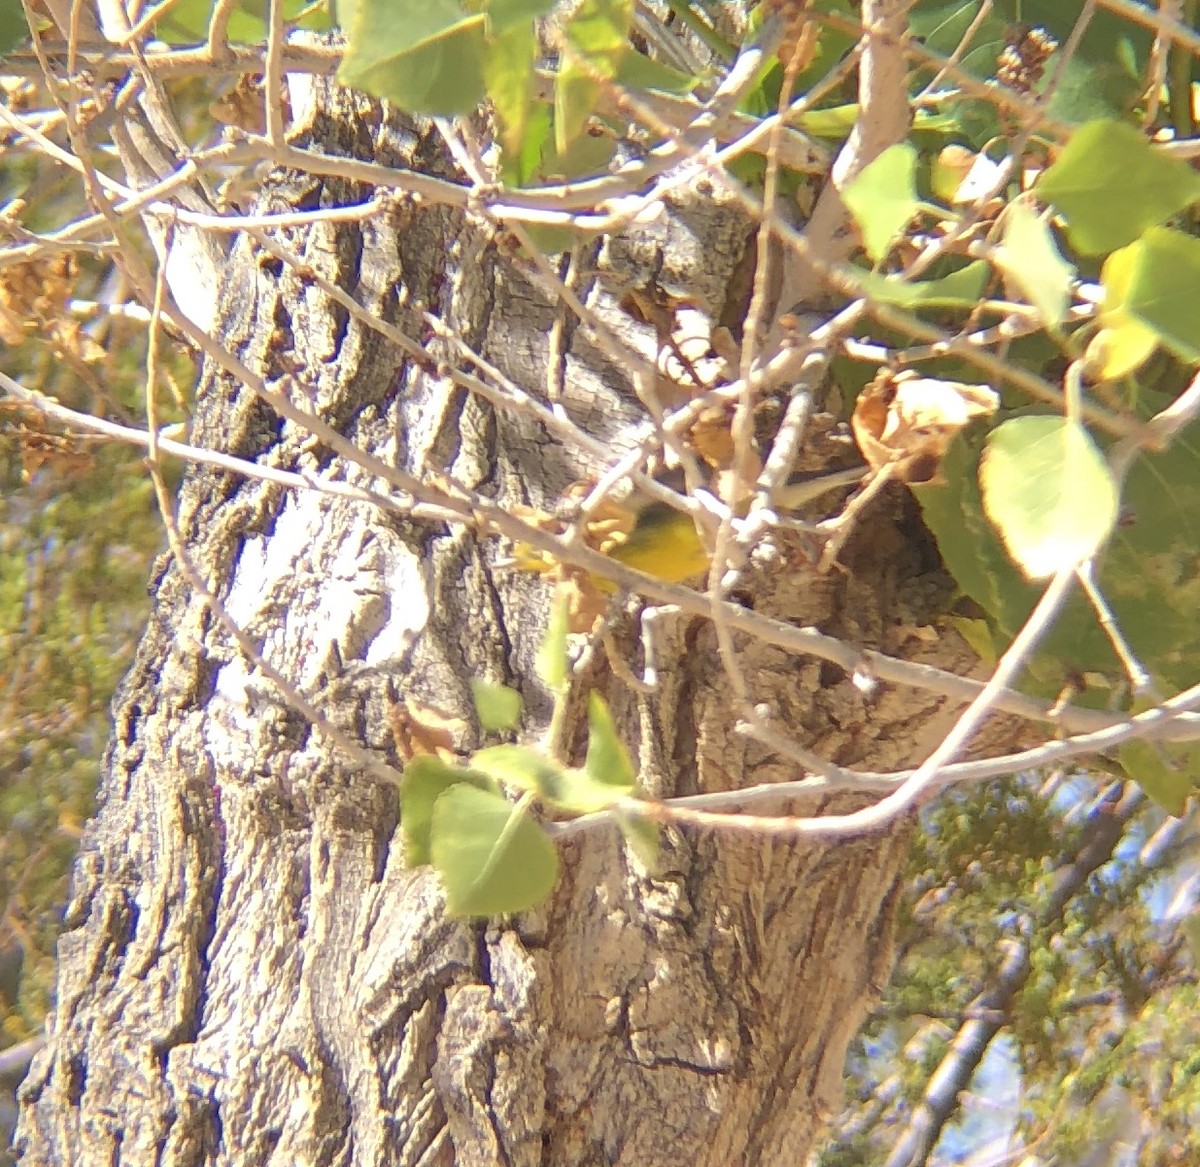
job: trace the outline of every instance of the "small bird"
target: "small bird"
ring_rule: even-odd
[[[709,552],[691,516],[663,502],[655,500],[649,502],[638,510],[634,525],[625,539],[616,543],[604,552],[611,558],[625,565],[667,582],[680,582],[708,571],[710,560]],[[616,590],[610,582],[597,580],[598,585],[607,590]]]
[[[614,560],[659,579],[675,584],[707,572],[711,562],[709,549],[690,514],[655,499],[639,507],[634,503],[636,517],[628,535],[604,549],[604,553]],[[815,476],[795,476],[776,492],[775,502],[778,509],[786,511],[796,510],[830,490],[858,483],[866,471],[861,467]],[[597,584],[608,592],[616,589],[609,581],[596,580]]]

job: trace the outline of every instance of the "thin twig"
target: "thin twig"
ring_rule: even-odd
[[[264,96],[266,135],[273,146],[278,147],[284,144],[285,119],[284,115],[285,103],[283,84],[283,50],[285,42],[284,0],[268,0],[268,33],[263,90]]]

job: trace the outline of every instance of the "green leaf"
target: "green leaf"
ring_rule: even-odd
[[[558,809],[576,814],[589,814],[604,810],[634,793],[633,787],[625,787],[598,780],[586,770],[572,768],[561,772],[552,797],[547,799]]]
[[[650,874],[658,874],[660,870],[660,830],[657,824],[648,818],[631,811],[620,810],[615,813],[619,828],[628,847]]]
[[[566,49],[555,83],[555,148],[561,156],[581,135],[585,125],[599,105],[602,82],[616,77],[622,59],[630,50],[628,32],[632,19],[632,0],[584,0],[573,12],[565,33]]]
[[[154,26],[155,34],[169,44],[201,42],[205,40],[215,4],[213,0],[183,0],[171,8]],[[226,32],[231,43],[261,43],[267,38],[268,0],[245,0],[234,8]],[[296,27],[320,30],[330,27],[331,17],[328,4],[315,4],[308,0],[284,0],[284,18],[286,23]],[[341,0],[339,8],[343,7],[347,0]]]
[[[524,129],[513,150],[502,152],[501,158],[503,182],[511,186],[523,186],[529,184],[540,171],[544,150],[548,147],[552,128],[552,112],[548,104],[536,103],[529,109]],[[567,231],[565,243],[552,247],[542,246],[543,241],[534,237],[533,243],[544,254],[567,250],[573,242],[573,234]]]
[[[584,134],[571,141],[564,153],[558,150],[554,133],[546,133],[541,150],[541,156],[536,166],[536,178],[553,183],[607,173],[614,155],[614,142],[609,134]],[[571,226],[533,224],[528,231],[545,256],[566,250],[588,235],[584,229]],[[551,111],[549,125],[554,128],[554,115]]]
[[[843,140],[848,137],[859,116],[859,106],[856,102],[827,108],[804,111],[795,120],[795,124],[802,130],[812,136],[835,140]],[[952,132],[958,127],[954,118],[920,109],[914,116],[912,128],[914,132]],[[759,112],[765,114],[774,113],[774,103]]]
[[[987,620],[970,618],[963,616],[948,616],[947,621],[957,631],[985,667],[993,668],[998,660],[1000,654],[997,649],[993,628]]]
[[[1130,316],[1125,307],[1135,264],[1144,249],[1139,241],[1109,254],[1102,265],[1101,282],[1104,292],[1104,300],[1097,317],[1101,328],[1089,343],[1086,355],[1088,377],[1093,380],[1113,379],[1130,374],[1146,361],[1158,345],[1158,339],[1153,330]]]
[[[489,35],[498,37],[514,29],[527,29],[532,32],[536,20],[548,14],[554,8],[554,0],[491,0],[486,6],[489,25]]]
[[[698,78],[674,69],[639,52],[629,52],[620,58],[614,80],[624,88],[636,91],[656,90],[677,95],[685,95],[698,85]]]
[[[1010,559],[994,527],[987,521],[980,496],[978,468],[982,438],[972,434],[971,440],[960,436],[952,442],[941,462],[942,483],[914,487],[926,522],[937,539],[940,554],[962,591],[978,603],[1003,633],[1011,634],[1022,625],[1037,597]]]
[[[1134,462],[1123,483],[1120,521],[1099,562],[1098,582],[1129,645],[1163,691],[1174,691],[1193,683],[1200,672],[1200,644],[1195,635],[1195,613],[1200,610],[1200,572],[1195,551],[1200,544],[1200,423],[1193,423],[1163,452],[1143,452]],[[1021,628],[1039,597],[1040,589],[1028,583],[1009,558],[996,531],[985,517],[979,491],[978,459],[974,435],[954,440],[942,461],[942,484],[914,487],[927,525],[935,536],[942,559],[962,590],[986,612],[994,628],[997,652]],[[1072,595],[1033,660],[1026,684],[1029,691],[1054,697],[1068,679],[1086,675],[1089,687],[1076,698],[1091,707],[1104,707],[1125,685],[1125,672],[1091,606],[1081,594]]]
[[[538,48],[536,35],[533,24],[514,24],[496,33],[483,64],[484,85],[497,115],[505,174],[514,185],[521,185],[528,181],[534,170],[539,151],[527,152],[524,148],[531,117],[536,106],[534,87],[536,61]],[[548,125],[548,120],[542,130],[543,138]]]
[[[591,62],[599,74],[606,77],[614,77],[619,63],[629,49],[628,32],[632,21],[633,9],[632,0],[584,0],[573,12],[566,30],[566,40],[579,56]]]
[[[985,11],[980,5],[962,0],[922,0],[911,9],[910,31],[928,50],[943,57],[954,53],[958,68],[983,81],[992,82],[1009,30],[1018,23],[1046,30],[1063,46],[1070,40],[1073,49],[1064,62],[1061,52],[1049,65],[1043,85],[1052,75],[1056,82],[1047,111],[1053,118],[1072,123],[1124,115],[1144,92],[1147,60],[1154,33],[1124,16],[1100,7],[1091,13],[1080,37],[1076,35],[1080,9],[1061,0],[998,0]],[[978,149],[1001,128],[996,102],[965,98],[938,107],[959,115],[965,123],[976,122],[970,139]],[[918,88],[928,80],[928,71],[913,78]]]
[[[1085,429],[1075,421],[1058,416],[1031,416],[1011,419],[991,432],[980,468],[980,483],[984,508],[1016,563],[1030,579],[1039,580],[1086,560],[1096,553],[1115,528],[1119,503],[1116,484],[1102,456]]]
[[[526,184],[534,173],[550,126],[549,110],[535,98],[535,67],[539,50],[535,21],[548,13],[553,0],[491,0],[486,9],[488,49],[482,66],[486,93],[496,112],[502,152],[502,167],[506,182],[516,186]]]
[[[1149,230],[1130,248],[1122,308],[1125,313],[1151,330],[1163,344],[1188,364],[1200,362],[1200,269],[1200,240],[1173,229],[1156,227]]]
[[[813,136],[836,140],[843,140],[847,138],[858,118],[859,107],[856,103],[822,109],[805,111],[796,119],[796,123],[804,132]],[[769,107],[761,111],[765,114],[774,111]]]
[[[1140,131],[1123,122],[1104,120],[1081,126],[1054,164],[1045,171],[1034,189],[1039,199],[1053,204],[1067,220],[1070,243],[1083,255],[1099,255],[1130,243],[1148,228],[1159,225],[1200,198],[1200,178],[1186,163],[1156,150]]]
[[[405,862],[411,866],[419,866],[430,862],[430,829],[435,802],[444,792],[457,783],[466,783],[481,789],[494,789],[484,777],[461,767],[450,766],[430,754],[413,758],[404,768],[400,783],[401,813],[401,828],[404,841]]]
[[[913,282],[894,276],[883,276],[870,272],[864,273],[859,277],[866,294],[874,301],[915,308],[924,307],[964,306],[975,307],[981,298],[990,273],[988,265],[982,261],[975,261],[948,275],[937,279]]]
[[[0,54],[8,53],[30,37],[30,30],[25,17],[22,3],[18,0],[0,0]]]
[[[598,693],[589,694],[589,731],[588,748],[585,766],[587,773],[596,780],[632,793],[636,786],[637,773],[624,745],[620,740],[607,705]]]
[[[843,192],[843,197],[860,228],[867,253],[873,261],[878,261],[887,253],[893,241],[911,221],[919,206],[915,183],[917,152],[911,144],[902,143],[888,148],[856,177]]]
[[[522,704],[520,694],[509,687],[478,679],[471,679],[470,684],[474,704],[481,727],[488,732],[505,732],[516,729],[520,720]]]
[[[488,48],[485,38],[486,13],[465,13],[457,0],[356,0],[354,22],[348,30],[349,42],[338,76],[340,82],[391,101],[406,112],[436,115],[457,115],[472,112],[485,97],[484,64]]]
[[[1060,323],[1066,311],[1076,273],[1074,267],[1063,258],[1046,223],[1022,200],[1010,205],[1005,216],[1002,242],[994,251],[994,261],[1006,278],[1038,312],[1044,324],[1053,328]]]
[[[562,768],[541,752],[525,746],[506,744],[486,748],[475,753],[471,760],[472,768],[494,779],[527,791],[531,791],[544,798],[553,799],[560,783]]]
[[[563,155],[580,136],[587,121],[597,106],[600,95],[600,86],[588,70],[579,62],[572,60],[563,63],[556,77],[554,96],[554,143],[556,154]]]
[[[557,883],[559,862],[556,849],[541,827],[520,808],[512,806],[501,795],[460,783],[449,788],[438,798],[433,811],[431,831],[431,861],[441,876],[449,915],[484,917],[523,911],[545,901]]]
[[[567,641],[569,616],[569,601],[565,591],[559,587],[553,598],[547,628],[535,658],[535,666],[539,677],[551,692],[558,694],[565,692],[570,676]]]
[[[1195,764],[1191,751],[1185,751],[1179,762],[1172,761],[1163,748],[1149,741],[1131,740],[1122,744],[1119,749],[1119,760],[1122,768],[1130,779],[1138,784],[1150,798],[1173,816],[1182,816],[1186,809],[1187,800],[1196,791]]]
[[[1200,426],[1194,423],[1182,432],[1165,452],[1142,452],[1129,470],[1122,491],[1122,521],[1105,553],[1099,584],[1131,646],[1165,691],[1192,684],[1200,671],[1200,646],[1195,635],[1196,612],[1200,610],[1200,574],[1197,570],[1196,548],[1200,546]]]

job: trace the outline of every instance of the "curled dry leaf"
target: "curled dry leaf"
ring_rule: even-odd
[[[657,350],[655,361],[657,373],[656,391],[661,405],[669,411],[683,406],[697,395],[727,381],[730,375],[729,366],[714,346],[711,325],[706,314],[689,298],[671,293],[654,284],[630,290],[621,301],[622,308],[636,320],[653,328]]]
[[[388,722],[398,754],[405,763],[420,755],[433,755],[446,762],[454,762],[460,755],[455,743],[462,740],[471,728],[464,719],[446,713],[434,707],[409,698],[391,705],[388,711]]]
[[[860,392],[852,419],[853,432],[863,456],[873,470],[878,471],[890,465],[892,476],[907,483],[923,483],[937,480],[942,458],[953,436],[973,419],[994,413],[999,405],[999,395],[988,386],[921,377],[910,370],[897,374],[884,370]]]

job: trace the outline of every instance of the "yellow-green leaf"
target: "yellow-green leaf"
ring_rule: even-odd
[[[404,842],[405,862],[411,866],[419,866],[430,862],[430,828],[435,803],[444,792],[454,785],[462,782],[485,789],[492,788],[485,777],[462,768],[448,765],[431,754],[412,759],[404,768],[400,783],[401,809],[401,829]]]
[[[353,24],[348,28],[348,46],[337,77],[342,82],[391,101],[408,112],[441,115],[465,114],[474,110],[485,97],[484,63],[488,50],[485,39],[487,18],[484,12],[466,13],[457,0],[355,0]]]
[[[888,148],[868,165],[842,192],[843,198],[859,226],[868,256],[874,261],[881,259],[914,216],[919,206],[915,183],[917,152],[911,144],[901,143]]]
[[[541,797],[554,798],[562,768],[543,753],[530,747],[513,744],[506,744],[486,748],[478,751],[471,757],[471,767],[491,778],[537,794]]]
[[[599,694],[592,692],[589,697],[589,734],[586,767],[587,772],[596,780],[632,793],[636,784],[637,772],[624,745],[618,735],[607,705]]]
[[[1019,201],[1012,204],[1005,215],[1003,240],[994,252],[994,261],[1009,284],[1019,290],[1020,295],[1037,310],[1044,324],[1053,327],[1059,324],[1065,314],[1076,273],[1074,267],[1063,258],[1046,223],[1024,202]]]
[[[570,674],[568,651],[569,600],[565,591],[560,587],[556,592],[551,605],[550,615],[546,631],[536,653],[535,666],[538,676],[552,693],[560,694],[566,690]]]
[[[1144,740],[1132,740],[1122,744],[1119,750],[1119,760],[1122,768],[1130,779],[1142,787],[1147,795],[1171,814],[1178,817],[1184,813],[1189,796],[1196,791],[1196,764],[1189,750],[1177,762],[1165,753],[1166,748]]]
[[[1099,255],[1133,242],[1149,227],[1161,224],[1200,197],[1200,177],[1181,159],[1173,158],[1153,146],[1142,132],[1122,120],[1097,120],[1080,127],[1055,162],[1042,175],[1034,190],[1040,200],[1053,204],[1067,219],[1070,242],[1083,255]]]
[[[473,678],[470,682],[473,700],[481,727],[488,732],[505,732],[517,728],[520,720],[522,705],[520,694],[509,687],[480,679]]]
[[[558,852],[542,828],[525,811],[511,805],[501,795],[460,783],[449,788],[438,798],[433,811],[431,830],[431,861],[442,879],[449,915],[484,917],[523,911],[544,901],[551,894],[558,877]]]
[[[980,485],[984,510],[999,533],[1011,557],[1031,580],[1043,579],[1093,556],[1112,533],[1118,516],[1119,500],[1116,484],[1103,457],[1084,428],[1075,421],[1059,416],[1026,416],[1007,421],[990,433],[980,469]]]

